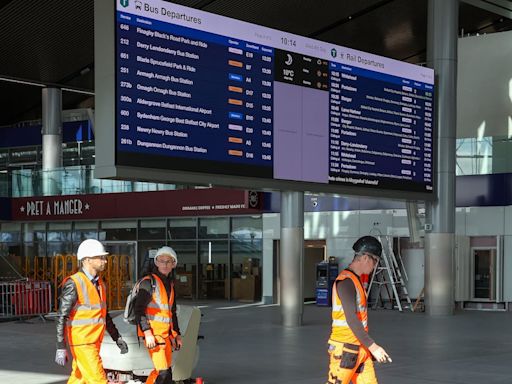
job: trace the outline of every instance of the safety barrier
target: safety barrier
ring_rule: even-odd
[[[23,257],[21,261],[23,275],[30,280],[51,282],[51,290],[52,304],[53,311],[57,311],[59,303],[59,298],[63,280],[77,271],[80,267],[75,254],[57,254],[50,257]],[[123,309],[125,305],[126,298],[129,293],[134,282],[132,280],[133,261],[131,256],[124,254],[112,254],[108,256],[107,267],[102,276],[107,286],[107,305],[110,310]]]
[[[7,318],[15,318],[36,316],[48,314],[51,310],[52,296],[50,281],[38,281],[22,280],[20,281],[0,282],[0,319]]]
[[[22,266],[22,274],[28,278],[28,279],[44,281],[48,280],[52,280],[53,272],[53,265],[55,258],[53,257],[42,257],[39,256],[31,258],[27,257],[23,258],[24,262]]]
[[[125,305],[126,299],[133,285],[131,276],[132,264],[132,260],[130,256],[125,254],[113,254],[108,256],[107,268],[104,272],[103,277],[107,285],[107,305],[109,309],[123,309]]]

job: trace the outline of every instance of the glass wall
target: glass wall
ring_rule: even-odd
[[[204,241],[199,241],[199,293],[198,298],[219,299],[228,298],[225,293],[226,277],[228,276],[229,254],[229,245],[227,240],[218,240]]]
[[[23,244],[22,255],[29,258],[38,257],[42,257],[47,255],[46,248],[46,223],[28,223],[23,225]]]
[[[99,222],[93,221],[85,221],[81,222],[75,222],[72,237],[73,243],[74,245],[72,250],[76,250],[78,246],[83,240],[88,239],[98,239],[98,230]]]
[[[54,222],[48,224],[47,237],[47,256],[54,256],[58,254],[68,254],[73,253],[72,232],[72,222]]]
[[[125,221],[117,221],[101,222],[101,228],[99,234],[99,241],[118,241],[137,240],[137,220],[127,220]]]
[[[18,274],[21,269],[21,246],[22,242],[21,235],[21,225],[18,223],[2,223],[0,226],[0,269],[2,273],[0,277],[9,278],[16,278],[20,276]]]
[[[168,243],[176,252],[178,256],[178,264],[176,268],[176,279],[175,286],[178,298],[197,298],[197,265],[198,245],[196,240],[173,240]]]
[[[456,176],[499,173],[493,171],[493,137],[484,137],[480,138],[464,138],[456,140]]]
[[[170,240],[179,239],[197,239],[197,218],[174,218],[169,220],[169,226],[168,231]]]
[[[139,263],[138,267],[139,275],[140,276],[149,271],[152,261],[150,257],[151,251],[155,251],[159,248],[166,244],[166,230],[167,224],[165,219],[144,219],[139,221],[138,238],[138,247]]]
[[[238,217],[163,218],[99,221],[15,223],[1,224],[0,229],[1,251],[15,254],[19,257],[26,256],[32,260],[36,257],[54,256],[58,254],[75,254],[81,241],[91,238],[99,239],[111,250],[130,258],[129,275],[130,279],[138,278],[152,265],[154,254],[159,247],[168,245],[174,248],[178,256],[175,286],[180,299],[231,299],[249,301],[259,300],[261,296],[262,216],[244,216]]]
[[[209,217],[207,218],[201,218],[199,221],[199,239],[213,239],[228,238],[229,230],[229,217]]]
[[[232,269],[230,274],[231,294],[230,299],[251,301],[259,299],[261,295],[262,235],[262,219],[258,216],[248,216],[244,217],[233,217],[231,224],[231,243]]]

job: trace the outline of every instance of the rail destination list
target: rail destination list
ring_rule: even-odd
[[[409,189],[426,192],[432,191],[432,131],[433,87],[427,84],[336,63],[330,63],[330,158],[329,182],[398,189],[406,182]]]

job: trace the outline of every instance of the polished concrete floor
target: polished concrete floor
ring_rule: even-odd
[[[377,310],[369,312],[371,333],[375,340],[386,349],[393,359],[393,363],[376,366],[380,384],[435,384],[440,383],[461,384],[474,383],[499,384],[512,383],[512,314],[508,312],[481,312],[471,311],[457,312],[454,316],[431,318],[422,313],[400,313],[396,311]],[[203,377],[205,384],[266,383],[325,383],[327,365],[326,342],[329,332],[330,309],[307,304],[304,309],[304,325],[296,328],[283,328],[280,324],[280,307],[253,305],[245,306],[232,303],[196,303],[202,306],[203,316],[201,332],[205,339],[199,341],[201,349],[199,362],[194,375]],[[0,383],[49,384],[65,383],[71,367],[60,368],[53,363],[55,338],[54,323],[50,321],[44,323],[36,318],[27,323],[13,322],[0,322]]]

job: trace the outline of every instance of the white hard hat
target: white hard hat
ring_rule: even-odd
[[[108,255],[102,243],[95,239],[86,239],[79,245],[77,253],[77,258],[79,261],[83,259],[88,257],[103,256]]]
[[[155,260],[154,258],[155,262],[159,256],[162,255],[166,255],[170,256],[175,259],[177,265],[178,261],[177,255],[176,253],[173,248],[172,248],[168,246],[164,246],[160,248],[159,248],[155,256]]]

